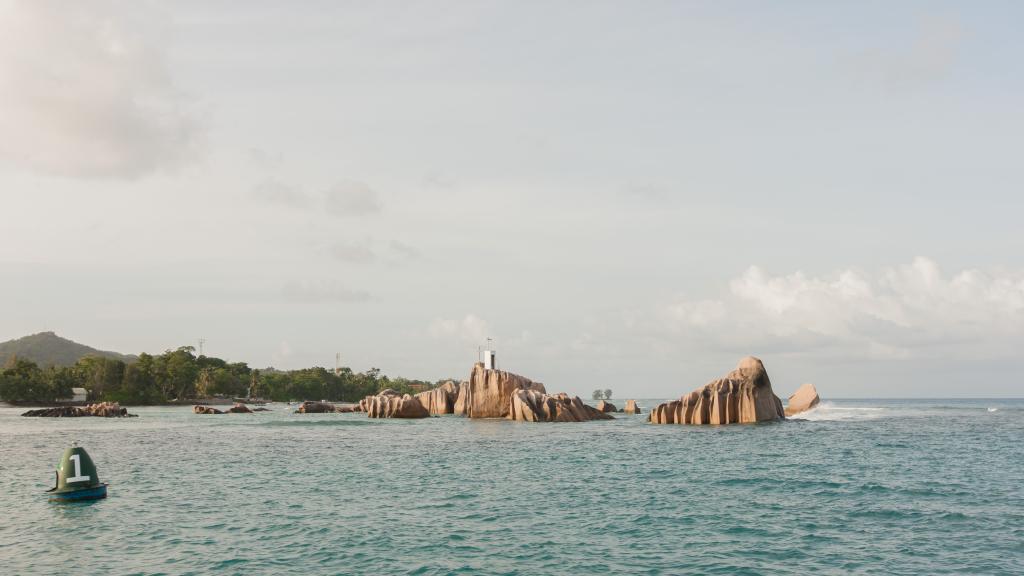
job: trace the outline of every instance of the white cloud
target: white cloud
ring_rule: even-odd
[[[70,177],[115,178],[136,178],[158,170],[181,166],[194,152],[198,126],[186,109],[186,102],[173,83],[164,57],[153,39],[159,36],[160,15],[148,13],[144,2],[65,2],[46,0],[0,1],[0,158],[29,170]]]
[[[325,194],[325,208],[329,213],[340,216],[361,216],[379,213],[383,210],[383,205],[377,193],[364,183],[355,181],[344,181],[327,190]]]
[[[774,277],[755,265],[730,282],[728,292],[715,299],[693,300],[682,299],[664,306],[658,315],[671,333],[687,335],[697,342],[765,347],[796,353],[833,346],[852,356],[909,358],[948,353],[978,356],[1014,353],[1024,335],[1024,271],[993,273],[967,269],[952,276],[944,276],[936,263],[926,258],[917,258],[911,263],[871,274],[851,268],[818,278],[800,272]]]
[[[325,279],[317,280],[297,281],[287,284],[283,289],[283,295],[289,300],[301,302],[357,302],[369,300],[371,294],[362,290],[355,290],[337,282]]]
[[[339,242],[332,246],[331,251],[333,257],[340,261],[352,263],[370,263],[376,260],[376,254],[367,242]]]
[[[428,328],[428,334],[433,338],[439,340],[451,340],[455,339],[472,344],[483,344],[490,335],[487,323],[484,320],[473,314],[469,314],[460,320],[450,319],[435,319]]]
[[[278,204],[300,208],[310,207],[312,199],[299,189],[293,186],[284,183],[276,179],[268,179],[256,185],[252,190],[252,198],[273,204]]]
[[[391,253],[395,255],[397,259],[404,260],[415,260],[421,258],[422,254],[418,248],[409,244],[396,240],[391,240],[388,245]]]

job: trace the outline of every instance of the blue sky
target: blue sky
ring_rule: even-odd
[[[90,2],[0,2],[0,8],[0,340],[48,329],[100,348],[154,352],[206,338],[209,353],[262,366],[331,365],[336,351],[355,369],[378,367],[390,375],[435,378],[466,375],[483,338],[495,337],[503,367],[577,394],[601,387],[635,397],[676,396],[730,369],[743,354],[763,357],[781,396],[812,380],[825,396],[1021,396],[1024,293],[1020,137],[1023,133],[1020,7],[1012,3],[498,2],[374,3]]]

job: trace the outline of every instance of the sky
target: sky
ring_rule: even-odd
[[[812,381],[824,398],[1024,396],[1024,162],[1019,161],[1024,127],[1024,37],[1018,32],[1024,6],[1013,2],[302,2],[80,2],[0,0],[0,341],[46,330],[101,349],[155,353],[205,340],[205,353],[258,367],[334,366],[336,352],[354,369],[429,380],[467,377],[480,345],[492,337],[501,367],[576,395],[610,387],[617,397],[674,398],[726,373],[746,354],[762,358],[781,397]]]

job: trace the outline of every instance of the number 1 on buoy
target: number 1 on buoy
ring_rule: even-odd
[[[92,478],[88,475],[83,476],[81,472],[80,455],[74,454],[69,457],[69,459],[74,461],[75,472],[74,476],[66,479],[66,482],[70,483],[88,481]]]

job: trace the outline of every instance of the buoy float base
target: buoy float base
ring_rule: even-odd
[[[97,500],[107,498],[107,484],[103,483],[98,486],[82,489],[49,492],[49,502],[67,502]]]

